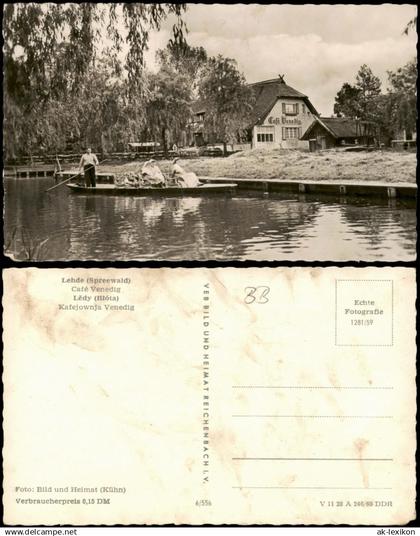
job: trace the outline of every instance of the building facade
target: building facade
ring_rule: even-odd
[[[402,129],[395,132],[394,135],[394,139],[390,140],[391,147],[395,148],[404,149],[415,148],[417,145],[417,139],[416,141],[417,136],[415,130],[407,129]]]
[[[309,149],[309,143],[300,139],[302,135],[312,123],[315,117],[319,115],[307,96],[301,93],[285,83],[283,75],[277,78],[249,85],[255,92],[255,103],[252,115],[252,121],[249,127],[249,135],[248,140],[239,140],[243,142],[247,141],[249,148],[269,147],[288,148],[292,149],[299,148]],[[193,104],[193,117],[190,122],[188,128],[187,144],[198,146],[222,141],[213,138],[204,132],[204,125],[205,109],[199,101]]]
[[[256,98],[252,131],[252,148],[269,147],[275,147],[293,149],[299,148],[304,149],[309,148],[308,142],[301,139],[302,135],[313,122],[315,117],[319,115],[307,96],[286,84],[282,75],[277,78],[250,85],[254,90]]]
[[[345,118],[338,118],[316,117],[312,123],[302,135],[302,140],[308,142],[311,151],[321,150],[339,147],[358,146],[371,146],[377,144],[375,124],[371,122]]]

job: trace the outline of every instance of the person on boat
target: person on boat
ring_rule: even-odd
[[[145,162],[142,168],[141,173],[143,181],[152,187],[165,187],[166,185],[165,177],[164,176],[154,159]]]
[[[96,187],[96,167],[99,163],[96,155],[92,152],[91,148],[88,148],[85,154],[82,155],[79,166],[79,172],[84,171],[84,175],[85,181],[87,187]]]
[[[200,184],[198,179],[195,173],[191,172],[187,172],[180,166],[178,157],[173,160],[172,175],[177,181],[180,186],[185,187],[196,187]]]
[[[139,187],[139,181],[136,175],[132,172],[127,172],[124,179],[124,185],[130,187],[136,188]]]
[[[60,162],[57,155],[56,156],[55,160],[54,175],[54,179],[56,182],[61,178],[62,170]]]

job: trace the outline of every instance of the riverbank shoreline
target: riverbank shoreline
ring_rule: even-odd
[[[302,180],[266,179],[268,180],[203,176],[199,175],[200,182],[214,185],[230,183],[235,183],[238,191],[247,193],[252,192],[275,193],[316,194],[320,195],[329,194],[341,197],[345,196],[350,197],[366,196],[380,198],[407,198],[415,201],[417,194],[417,187],[415,183],[400,182],[352,181]],[[99,186],[103,184],[108,185],[114,182],[116,173],[99,173],[97,177]],[[60,180],[70,178],[73,172],[67,171],[61,175]],[[133,188],[133,196],[137,189]],[[101,193],[99,188],[96,193]],[[88,193],[94,194],[95,190]],[[168,187],[168,192],[172,191]]]
[[[269,179],[265,181],[248,179],[234,179],[238,189],[244,191],[262,191],[266,193],[287,193],[329,195],[353,197],[366,196],[380,198],[406,198],[415,201],[417,194],[417,185],[412,183],[399,183],[348,181],[312,181],[308,180],[304,181],[292,181]],[[202,181],[215,184],[219,183],[223,183],[230,179],[223,177],[218,178],[206,177],[199,177]]]
[[[195,159],[179,159],[179,163],[188,171],[200,176],[230,179],[246,179],[266,181],[272,179],[290,181],[320,181],[357,182],[416,183],[416,154],[412,152],[377,151],[369,152],[322,151],[313,153],[295,150],[267,149],[254,149],[233,154],[228,157],[203,157]],[[114,173],[119,173],[136,169],[142,162],[132,162],[124,164],[105,164],[99,167],[99,171]],[[158,164],[164,174],[170,174],[172,165],[170,160],[158,160]]]
[[[194,172],[197,176],[216,179],[264,181],[319,182],[331,182],[353,184],[371,183],[392,184],[416,184],[416,152],[398,152],[387,150],[348,152],[341,150],[332,150],[311,153],[307,151],[272,149],[254,149],[236,153],[226,157],[202,157],[187,159],[178,158],[180,164],[187,172]],[[96,169],[99,174],[118,174],[132,171],[139,172],[145,159],[122,163],[105,162]],[[164,175],[170,175],[172,168],[172,160],[156,160]],[[78,169],[73,165],[65,165],[63,171],[77,173]]]

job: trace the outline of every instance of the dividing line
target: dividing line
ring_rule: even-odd
[[[265,415],[249,414],[235,414],[231,417],[238,418],[300,418],[304,418],[325,419],[329,418],[342,419],[392,419],[392,416],[380,415],[376,416],[368,415],[344,415],[340,416],[334,415],[285,415],[269,414]]]
[[[233,489],[267,489],[298,490],[369,490],[392,490],[392,487],[334,487],[312,486],[301,486],[297,487],[291,486],[232,486]]]
[[[308,458],[296,457],[233,457],[232,460],[241,461],[279,461],[359,461],[369,461],[392,462],[394,458],[318,458],[312,457],[314,458],[306,457]]]
[[[231,387],[234,389],[308,389],[313,390],[318,389],[351,390],[391,390],[394,388],[391,386],[378,387],[372,386],[336,386],[338,387],[330,386],[293,386],[259,385],[235,385]]]

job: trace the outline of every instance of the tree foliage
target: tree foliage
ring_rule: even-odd
[[[360,107],[359,102],[360,94],[360,90],[356,87],[348,83],[344,83],[342,87],[337,94],[335,98],[334,113],[339,117],[343,116],[352,118],[360,116]]]
[[[417,16],[416,16],[408,22],[403,32],[406,36],[411,31],[409,30],[415,29],[417,25]]]
[[[149,94],[146,106],[146,116],[147,120],[146,131],[153,139],[160,141],[166,154],[169,143],[178,142],[181,136],[182,131],[185,129],[191,113],[192,91],[189,78],[184,73],[180,72],[165,64],[161,68],[156,74],[150,74],[148,80],[148,88]]]
[[[410,132],[415,132],[417,116],[416,102],[417,98],[416,86],[417,80],[417,64],[415,58],[394,72],[388,70],[388,89],[387,93],[382,93],[380,79],[374,75],[369,67],[364,65],[360,68],[356,76],[356,84],[345,83],[335,97],[334,113],[341,116],[374,122],[377,128],[377,132],[382,141],[387,142],[397,135],[404,129]]]
[[[377,99],[381,93],[381,82],[379,78],[373,74],[372,70],[365,64],[360,67],[360,68],[356,76],[356,88],[360,91],[359,95],[360,111],[360,118],[369,121],[375,121],[378,117],[378,104]]]
[[[235,60],[220,55],[214,58],[210,58],[202,73],[201,79],[199,83],[199,97],[205,111],[204,125],[205,131],[224,144],[225,152],[227,143],[237,141],[239,135],[244,132],[249,126],[255,98],[253,91],[246,83],[244,76],[239,71]]]
[[[223,143],[234,142],[249,126],[254,100],[254,94],[239,71],[234,60],[221,56],[209,57],[203,47],[192,47],[185,43],[169,43],[165,49],[158,51],[157,58],[160,68],[159,73],[152,78],[155,84],[154,95],[148,106],[148,117],[153,118],[153,125],[161,125],[161,139],[166,142],[166,138],[180,142],[180,134],[187,126],[193,102],[199,101],[205,111],[204,120],[204,130],[207,137]],[[163,132],[167,134],[165,139]]]
[[[194,96],[197,96],[199,82],[203,68],[207,65],[208,59],[207,53],[203,47],[191,47],[187,42],[176,42],[170,41],[166,48],[157,52],[156,57],[160,66],[170,68],[182,74],[188,78],[191,85]]]
[[[398,69],[394,72],[388,71],[389,90],[388,93],[388,115],[390,124],[393,131],[398,131],[405,130],[411,132],[416,131],[417,113],[417,92],[416,88],[417,80],[417,61],[414,59],[404,66]]]
[[[52,98],[45,102],[34,101],[31,108],[27,109],[23,115],[22,109],[13,102],[8,103],[8,112],[4,118],[4,130],[9,134],[4,139],[7,153],[11,154],[14,147],[18,147],[21,154],[52,154],[65,151],[79,151],[89,145],[104,153],[117,150],[124,150],[128,142],[136,138],[146,122],[145,114],[138,102],[130,99],[127,79],[112,76],[112,69],[106,59],[100,59],[80,81],[77,94],[69,94],[66,99]],[[5,99],[9,98],[6,92]]]
[[[139,129],[144,121],[143,106],[141,100],[144,96],[144,54],[147,49],[150,32],[159,29],[163,21],[170,15],[175,15],[172,42],[179,43],[184,41],[185,26],[182,17],[187,4],[168,3],[156,4],[128,3],[121,4],[77,3],[54,4],[50,3],[10,3],[5,5],[3,14],[4,100],[4,149],[7,155],[20,154],[36,148],[40,135],[45,141],[53,134],[59,141],[64,134],[65,126],[54,132],[55,120],[54,111],[65,109],[68,102],[72,102],[78,110],[82,105],[89,85],[103,88],[103,66],[99,68],[101,80],[93,78],[97,71],[98,62],[103,56],[108,59],[107,71],[108,77],[119,76],[124,86],[124,98],[128,98],[132,109],[130,119],[137,118]],[[125,59],[121,61],[122,50],[124,43],[127,50]],[[110,97],[107,91],[101,106],[106,109],[105,103]],[[94,109],[100,108],[91,94],[87,96],[95,101]],[[104,49],[104,41],[111,43]]]
[[[381,93],[381,82],[379,78],[374,75],[369,66],[363,64],[356,75],[356,83],[353,85],[345,82],[335,98],[334,112],[339,116],[354,118],[358,118],[364,120],[375,120],[377,117],[377,104],[376,99]]]

